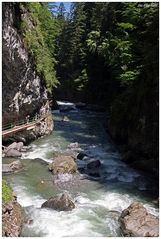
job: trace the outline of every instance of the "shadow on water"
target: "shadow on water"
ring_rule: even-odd
[[[117,150],[110,137],[103,126],[104,124],[105,114],[101,113],[97,113],[85,111],[80,112],[71,113],[69,112],[64,115],[68,117],[69,121],[66,122],[62,121],[64,113],[54,114],[55,123],[54,134],[58,135],[65,139],[69,143],[78,142],[81,148],[88,154],[93,158],[100,160],[102,165],[99,171],[100,177],[93,177],[88,175],[87,171],[85,171],[80,168],[80,172],[87,176],[88,179],[92,181],[97,181],[100,185],[101,188],[113,190],[117,189],[117,190],[124,194],[125,193],[131,194],[137,196],[141,194],[143,198],[149,198],[150,202],[158,197],[158,181],[150,177],[143,172],[139,170],[133,169],[120,160],[121,158]]]
[[[54,117],[55,126],[54,129],[54,134],[57,133],[67,140],[65,141],[72,142],[77,142],[82,146],[88,146],[94,144],[102,144],[102,146],[106,144],[108,139],[108,141],[110,141],[110,137],[106,134],[105,130],[102,126],[104,122],[104,114],[96,114],[88,112],[76,113],[69,113],[69,112],[65,114],[69,119],[70,120],[66,122],[62,121],[64,114],[62,113],[58,114],[57,117]]]
[[[79,111],[81,112],[65,113],[70,120],[66,122],[62,121],[64,115],[54,113],[54,121],[55,125],[53,134],[36,140],[31,144],[32,150],[23,155],[22,160],[25,170],[11,175],[2,176],[8,181],[24,210],[26,217],[33,220],[32,224],[23,226],[22,237],[38,236],[79,236],[89,236],[93,237],[98,236],[112,237],[121,236],[118,221],[115,217],[117,212],[117,216],[134,201],[141,201],[149,210],[153,214],[158,215],[158,208],[156,208],[152,201],[155,197],[155,184],[153,179],[148,178],[143,174],[131,168],[121,161],[119,152],[106,132],[103,126],[105,116],[101,113],[87,112]],[[68,175],[61,175],[61,180],[51,173],[48,169],[48,164],[53,155],[65,154],[69,144],[77,141],[81,149],[91,158],[96,159],[101,161],[101,165],[96,172],[95,177],[90,175],[87,171],[87,162],[76,159],[80,174]],[[41,209],[41,206],[47,199],[65,191],[69,193],[75,202],[76,208],[70,212],[60,212],[48,209]],[[15,160],[14,158],[3,158],[3,163],[9,163]]]

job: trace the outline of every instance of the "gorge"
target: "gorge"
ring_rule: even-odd
[[[19,125],[24,126],[23,130],[2,137],[2,142],[5,149],[15,142],[25,145],[20,157],[5,156],[2,160],[3,166],[8,165],[12,168],[10,172],[3,172],[2,193],[3,201],[2,230],[3,236],[20,236],[24,237],[41,236],[110,236],[114,237],[123,236],[158,236],[159,168],[159,108],[158,97],[159,91],[158,68],[158,4],[121,3],[109,3],[87,2],[72,3],[70,12],[66,12],[64,4],[60,3],[58,8],[52,3],[30,3],[8,2],[2,4],[2,77],[2,132],[11,129],[16,129]],[[71,205],[72,211],[63,211],[55,209],[41,207],[50,198],[57,201],[55,205],[59,205],[59,199],[63,198],[67,206]],[[134,228],[129,228],[128,220],[135,220],[133,211],[137,210],[143,222]],[[14,163],[18,159],[24,165],[17,170]],[[10,215],[14,223],[13,229],[7,216]],[[133,217],[126,220],[126,212]],[[148,229],[144,227],[149,219]]]

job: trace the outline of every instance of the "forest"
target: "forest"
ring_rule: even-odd
[[[125,144],[129,146],[130,150],[135,151],[137,158],[141,153],[144,158],[149,158],[150,169],[153,164],[158,169],[158,133],[159,79],[159,8],[158,3],[126,3],[122,2],[112,3],[101,3],[97,2],[89,3],[85,2],[77,3],[71,3],[70,11],[66,12],[65,5],[61,2],[58,8],[54,3],[30,3],[24,4],[28,11],[37,26],[32,29],[29,28],[28,23],[24,21],[21,26],[24,38],[24,41],[35,61],[37,70],[45,79],[48,91],[53,98],[57,99],[96,104],[103,106],[111,115],[110,119],[107,123],[110,133],[117,143]]]
[[[70,11],[67,14],[63,2],[58,8],[52,3],[28,3],[27,7],[35,22],[36,26],[33,30],[28,31],[27,23],[24,21],[21,26],[24,33],[24,39],[31,53],[35,57],[38,72],[43,75],[46,81],[49,92],[58,84],[58,90],[53,90],[53,94],[62,94],[64,98],[76,100],[80,99],[86,102],[94,102],[103,104],[108,108],[116,98],[120,95],[128,94],[132,95],[132,89],[138,86],[143,81],[152,82],[152,76],[154,80],[153,85],[157,85],[158,79],[158,18],[159,10],[158,3],[125,3],[121,2],[112,4],[95,2],[91,3],[81,2],[83,3],[72,3]],[[144,97],[145,93],[143,88],[141,95],[137,97]]]
[[[67,2],[10,2],[2,4],[2,93],[2,170],[3,174],[2,189],[2,236],[37,236],[74,236],[147,237],[159,236],[159,105],[159,2]],[[13,227],[9,221],[13,221]]]

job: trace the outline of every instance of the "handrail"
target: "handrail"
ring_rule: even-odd
[[[7,124],[3,126],[2,127],[2,131],[8,130],[13,128],[16,127],[20,126],[24,124],[25,125],[29,123],[36,122],[46,117],[48,114],[44,114],[43,116],[42,114],[40,118],[39,116],[36,120],[36,116],[35,116],[31,118],[27,121],[28,120],[23,120],[12,122],[14,123]]]

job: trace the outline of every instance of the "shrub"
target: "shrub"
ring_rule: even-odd
[[[13,200],[13,193],[9,187],[6,181],[4,180],[2,180],[2,202],[5,203],[9,202]]]

